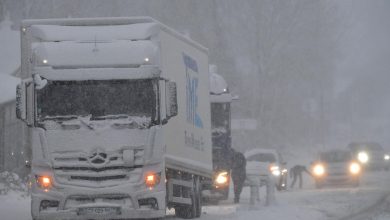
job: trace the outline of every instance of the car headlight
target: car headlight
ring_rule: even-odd
[[[361,170],[361,168],[359,164],[355,162],[352,162],[349,167],[349,170],[351,174],[359,174]]]
[[[359,152],[357,156],[358,160],[362,163],[364,164],[368,162],[369,158],[368,154],[366,153],[368,152],[361,151],[363,152]]]
[[[313,171],[314,175],[319,176],[321,176],[325,174],[325,169],[324,165],[320,164],[318,164],[313,167]]]
[[[384,156],[384,160],[390,160],[390,155],[386,154]]]
[[[270,170],[272,174],[272,175],[276,176],[280,176],[281,172],[279,167],[274,165],[272,165],[270,166]]]
[[[228,173],[227,171],[223,171],[218,173],[217,174],[215,177],[214,181],[215,185],[220,186],[220,185],[224,185],[228,183]]]

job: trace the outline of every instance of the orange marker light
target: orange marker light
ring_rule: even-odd
[[[155,173],[149,173],[151,174],[147,174],[145,178],[145,183],[149,188],[153,187],[158,184],[160,180],[159,176]]]
[[[52,187],[52,181],[50,177],[46,176],[37,176],[37,182],[38,186],[46,190]]]

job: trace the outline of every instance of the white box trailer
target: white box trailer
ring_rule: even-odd
[[[128,18],[56,19],[24,20],[21,27],[22,67],[23,80],[17,89],[17,116],[28,124],[31,130],[32,154],[32,175],[34,179],[32,189],[32,219],[102,219],[157,218],[165,216],[167,207],[174,207],[178,217],[189,218],[199,217],[201,213],[201,200],[202,182],[212,179],[212,165],[208,60],[208,51],[204,47],[151,18],[145,17]]]

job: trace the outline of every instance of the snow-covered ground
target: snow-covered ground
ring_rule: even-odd
[[[276,203],[270,206],[263,206],[264,198],[260,204],[253,206],[249,206],[249,189],[244,189],[241,203],[238,205],[233,204],[231,199],[222,202],[218,205],[211,205],[203,207],[203,213],[200,220],[217,220],[228,219],[251,220],[255,219],[278,220],[332,220],[341,219],[371,206],[390,192],[388,185],[390,178],[390,172],[377,172],[367,174],[363,177],[360,188],[341,187],[327,188],[320,190],[314,189],[313,183],[306,183],[304,189],[295,189],[284,192],[277,192],[277,199]],[[24,197],[19,193],[11,193],[6,196],[0,195],[0,219],[5,220],[11,220],[15,219],[22,220],[30,220],[30,201],[28,197]],[[389,219],[390,213],[383,212],[378,214],[374,219],[379,220]],[[173,219],[176,217],[168,216],[167,219]],[[262,197],[264,196],[264,192],[262,192]]]
[[[208,220],[217,219],[238,219],[242,220],[261,219],[265,219],[286,220],[284,219],[317,220],[340,219],[360,211],[375,204],[382,197],[390,192],[390,190],[387,185],[390,179],[390,173],[386,172],[368,173],[363,178],[360,188],[352,188],[343,186],[339,187],[330,187],[319,190],[315,189],[313,183],[307,183],[303,189],[295,189],[285,192],[278,192],[276,196],[277,200],[276,204],[267,207],[263,205],[258,205],[252,208],[249,204],[249,190],[245,189],[243,193],[243,198],[242,203],[238,206],[232,204],[229,201],[218,206],[208,206],[203,209],[204,213],[202,219]]]

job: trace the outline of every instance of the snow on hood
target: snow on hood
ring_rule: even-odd
[[[18,69],[20,65],[20,36],[19,31],[12,30],[11,28],[13,24],[7,17],[4,21],[0,22],[0,46],[1,50],[0,57],[0,74],[5,74],[10,75]],[[2,96],[3,92],[1,92],[0,96]],[[2,85],[0,88],[4,88]]]
[[[0,74],[0,104],[3,103],[16,99],[16,86],[20,83],[20,79],[16,77],[11,76],[2,74]]]

